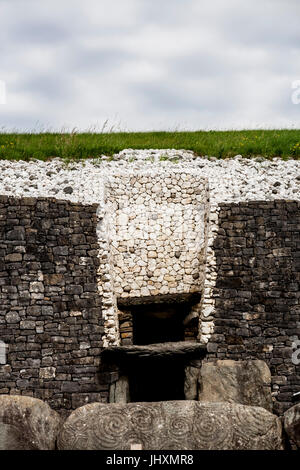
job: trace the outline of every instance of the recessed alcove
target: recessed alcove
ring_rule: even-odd
[[[112,346],[105,349],[102,354],[104,361],[113,362],[118,368],[120,378],[110,386],[110,402],[147,402],[196,399],[197,389],[197,377],[193,378],[194,382],[191,386],[191,368],[197,369],[206,350],[205,346],[198,342],[199,318],[195,307],[199,305],[201,295],[197,292],[181,295],[170,295],[125,299],[118,299],[118,308],[120,339],[120,346]],[[191,367],[191,361],[198,364]]]
[[[170,342],[189,341],[197,341],[198,331],[199,327],[197,314],[192,315],[193,307],[199,304],[200,300],[200,294],[194,292],[193,294],[178,296],[165,296],[149,298],[132,299],[129,301],[118,301],[119,319],[119,326],[121,345],[143,345]]]
[[[206,353],[206,345],[196,342],[181,341],[143,345],[113,346],[102,350],[102,356],[103,362],[112,363],[118,366],[120,379],[111,385],[110,402],[168,401],[173,400],[196,399],[197,395],[197,372]]]
[[[140,345],[145,345],[158,343],[184,341],[184,326],[183,322],[185,315],[185,310],[183,305],[179,304],[151,304],[149,305],[140,305],[136,306],[131,309],[133,326],[133,344]]]
[[[209,194],[208,181],[202,175],[198,168],[163,168],[154,170],[147,166],[139,170],[114,172],[108,176],[105,186],[105,209],[104,222],[99,225],[99,232],[106,245],[101,249],[105,260],[103,267],[106,271],[103,277],[106,285],[102,289],[100,284],[100,291],[106,298],[104,306],[104,325],[103,346],[107,347],[118,342],[118,309],[120,304],[128,305],[162,302],[162,297],[169,297],[176,302],[178,297],[185,299],[203,291],[205,277],[206,255],[209,214]],[[121,344],[132,344],[134,340],[130,334],[128,322],[133,322],[128,316],[126,320],[126,331],[121,327]],[[177,332],[177,338],[187,337]],[[141,344],[144,339],[137,339]]]

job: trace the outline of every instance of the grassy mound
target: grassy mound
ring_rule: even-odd
[[[230,158],[238,154],[248,157],[259,156],[267,158],[280,157],[284,159],[291,158],[300,159],[300,130],[244,130],[242,131],[212,131],[178,132],[100,133],[43,133],[39,134],[31,133],[0,133],[0,159],[17,160],[28,160],[33,158],[47,160],[56,157],[68,160],[72,159],[76,160],[99,157],[104,154],[110,156],[126,148],[139,149],[182,149],[191,150],[202,156],[206,155],[221,158]]]

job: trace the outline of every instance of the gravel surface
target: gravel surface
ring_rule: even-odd
[[[103,199],[103,184],[105,177],[114,172],[141,169],[145,166],[172,168],[199,168],[203,176],[209,179],[211,203],[257,200],[290,199],[300,200],[300,161],[292,160],[284,161],[280,159],[266,160],[260,158],[248,159],[237,156],[232,159],[219,160],[215,158],[199,157],[195,156],[193,152],[181,150],[135,150],[127,149],[113,156],[113,160],[104,156],[100,159],[91,159],[75,163],[67,164],[58,158],[47,162],[35,160],[29,162],[0,160],[0,194],[18,197],[51,197],[84,203],[101,203]]]

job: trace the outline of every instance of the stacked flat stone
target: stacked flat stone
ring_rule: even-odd
[[[203,273],[205,250],[205,229],[208,207],[208,197],[207,184],[198,171],[158,173],[149,171],[127,175],[119,174],[112,177],[108,183],[108,203],[111,207],[110,230],[111,234],[115,292],[118,297],[144,297],[165,294],[175,294],[199,292],[203,281]]]
[[[208,353],[207,360],[223,359],[242,360],[255,358],[263,360],[271,367],[273,396],[276,400],[275,409],[280,414],[291,406],[293,393],[300,390],[300,367],[297,352],[297,342],[300,335],[300,201],[277,200],[276,201],[255,201],[233,204],[225,203],[218,206],[218,226],[213,233],[208,249],[209,254],[203,301],[200,320],[202,334],[201,341],[207,340]]]
[[[55,408],[67,413],[69,409],[78,407],[91,400],[105,401],[108,394],[107,388],[96,381],[99,367],[99,355],[103,345],[102,337],[104,330],[101,312],[101,298],[98,293],[97,274],[99,262],[97,256],[99,246],[95,228],[97,223],[97,205],[82,205],[48,198],[40,199],[28,198],[18,199],[0,195],[0,338],[6,345],[7,364],[0,364],[0,394],[24,394],[46,400]]]
[[[118,345],[120,341],[117,301],[114,286],[114,276],[112,260],[111,243],[111,238],[109,222],[109,218],[111,215],[108,211],[106,206],[100,206],[99,204],[97,211],[98,222],[96,230],[99,244],[98,249],[99,266],[98,271],[98,290],[102,300],[102,316],[104,323],[105,334],[102,336],[103,346],[107,347],[110,345]]]
[[[204,280],[204,273],[206,246],[207,220],[209,207],[208,186],[198,169],[182,170],[174,168],[173,171],[159,171],[148,169],[144,171],[126,172],[111,175],[106,184],[105,198],[106,215],[109,226],[107,235],[110,239],[111,259],[109,279],[113,280],[113,290],[116,298],[152,298],[154,302],[158,296],[189,294],[195,292],[201,292]],[[119,333],[114,326],[117,322],[116,301],[105,310],[105,329],[104,344],[118,344]]]

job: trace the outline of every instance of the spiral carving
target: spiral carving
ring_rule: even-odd
[[[110,409],[104,412],[97,413],[96,418],[95,424],[93,427],[94,434],[98,444],[100,448],[104,450],[117,449],[125,435],[128,430],[128,419],[125,413],[121,410],[117,408],[118,409]]]
[[[161,415],[159,411],[156,407],[150,405],[146,406],[142,404],[138,404],[134,405],[130,405],[129,414],[131,423],[136,431],[145,432],[153,432],[153,428],[155,423],[160,417]]]
[[[59,449],[123,450],[130,450],[133,444],[139,444],[143,450],[189,450],[248,449],[281,449],[281,429],[278,423],[278,418],[267,411],[259,408],[227,403],[201,403],[193,401],[174,401],[172,402],[117,404],[105,404],[95,403],[84,406],[74,411],[65,422],[58,441]]]
[[[168,434],[173,437],[176,438],[181,438],[187,436],[190,432],[191,424],[189,419],[184,417],[185,416],[174,416],[169,420],[168,421],[167,426]]]
[[[71,421],[67,427],[65,427],[64,432],[60,434],[59,440],[59,444],[60,448],[63,448],[67,450],[83,450],[87,448],[88,444],[88,435],[86,427],[85,417],[79,414],[75,419]]]
[[[232,436],[230,423],[227,415],[220,409],[216,414],[216,404],[211,405],[205,404],[195,410],[195,417],[192,432],[197,444],[197,448],[202,449],[230,449],[232,442]]]

